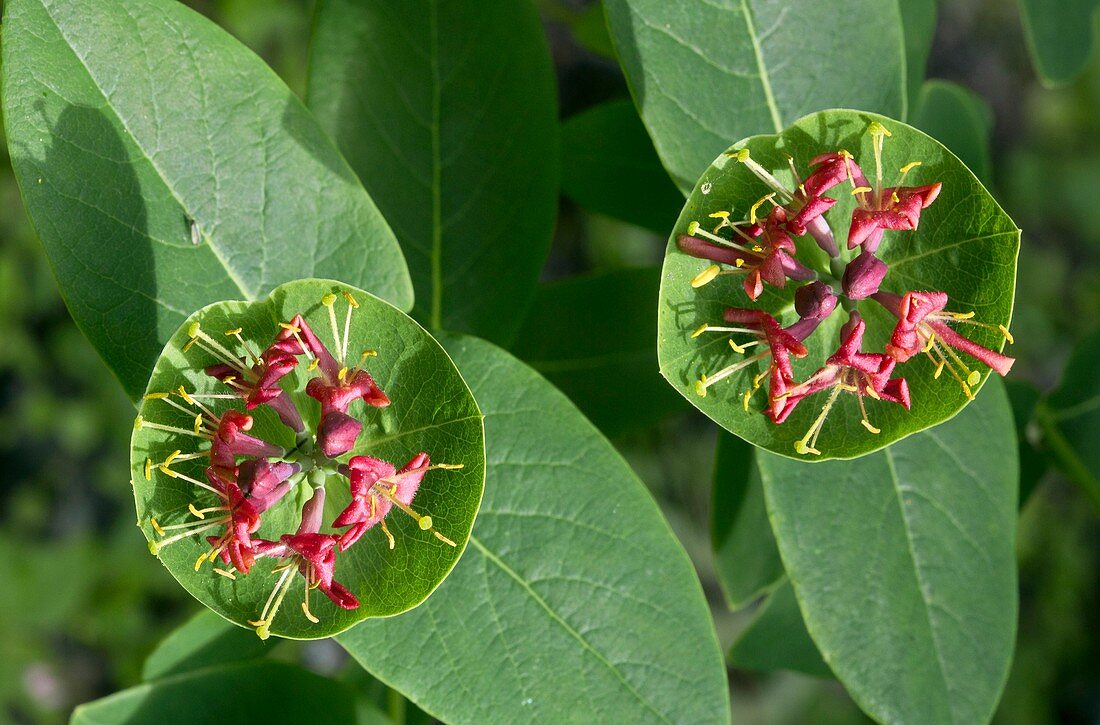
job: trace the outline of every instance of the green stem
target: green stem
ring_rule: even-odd
[[[389,688],[387,694],[387,713],[392,721],[396,725],[403,725],[406,720],[406,701],[404,697],[400,692],[393,688]]]
[[[1054,457],[1057,465],[1068,478],[1079,486],[1096,509],[1100,513],[1100,483],[1083,464],[1057,425],[1044,401],[1040,401],[1036,408],[1034,416],[1043,434],[1043,438]]]

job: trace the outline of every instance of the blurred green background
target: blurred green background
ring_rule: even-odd
[[[149,553],[135,525],[126,461],[133,408],[70,319],[26,215],[6,156],[0,182],[0,722],[63,722],[75,705],[139,682],[142,661],[161,637],[199,609]],[[1013,0],[947,0],[942,3],[927,76],[955,81],[980,94],[992,108],[992,185],[998,198],[1024,231],[1015,317],[1016,393],[1026,398],[1026,381],[1045,391],[1056,385],[1073,345],[1100,323],[1100,57],[1070,88],[1054,91],[1039,86],[1026,50],[1016,4]],[[1100,722],[1100,635],[1097,627],[1100,536],[1096,508],[1078,488],[1054,471],[1048,471],[1025,500],[1020,519],[1021,620],[1016,662],[997,718],[1004,723]],[[749,612],[729,613],[715,579],[707,528],[715,428],[697,414],[683,413],[640,431],[619,435],[613,440],[653,491],[694,560],[713,607],[723,648],[727,649],[752,616]],[[590,1],[540,0],[558,71],[563,118],[628,93],[617,65],[601,53],[600,17]],[[296,92],[303,92],[312,6],[311,0],[198,0],[188,3],[217,21],[270,63]],[[734,721],[756,723],[841,723],[866,721],[836,682],[787,673],[730,672]],[[563,199],[555,246],[544,277],[549,280],[595,270],[659,264],[665,242],[653,233],[589,212]],[[330,642],[281,644],[277,656],[352,682],[377,698],[386,696]]]

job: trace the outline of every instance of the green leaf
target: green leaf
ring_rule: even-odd
[[[746,413],[742,396],[766,368],[767,360],[752,364],[708,388],[706,397],[698,396],[694,383],[758,352],[752,348],[743,356],[729,349],[730,335],[708,332],[696,339],[691,336],[702,324],[721,325],[726,306],[763,308],[785,326],[797,320],[792,301],[794,282],[779,290],[769,285],[756,303],[751,303],[742,288],[744,275],[723,276],[696,290],[690,282],[711,263],[680,252],[676,239],[695,221],[714,226],[710,213],[733,210],[732,220],[747,217],[746,210],[770,190],[730,154],[736,149],[749,148],[752,159],[769,169],[785,184],[792,182],[786,155],[790,155],[802,174],[811,158],[825,152],[848,148],[873,180],[876,167],[867,126],[876,120],[893,132],[883,148],[884,184],[894,184],[900,167],[915,159],[924,163],[907,174],[906,186],[942,182],[943,188],[935,202],[923,211],[917,231],[887,232],[877,254],[890,268],[881,289],[900,294],[910,290],[940,290],[950,295],[949,311],[975,312],[975,320],[994,327],[958,326],[967,337],[984,346],[999,350],[1004,341],[997,324],[1010,325],[1020,231],[970,171],[939,143],[907,125],[871,114],[838,110],[809,115],[778,136],[756,136],[737,143],[702,176],[670,236],[663,272],[658,323],[658,355],[663,376],[697,407],[724,428],[758,446],[783,455],[795,456],[795,444],[811,427],[825,402],[823,393],[804,401],[781,426],[759,413],[767,403],[767,390],[756,392]],[[884,401],[866,400],[869,421],[882,431],[877,436],[863,430],[857,396],[844,395],[831,410],[818,439],[819,460],[857,457],[952,417],[969,402],[965,392],[947,371],[936,379],[935,366],[922,354],[897,367],[895,375],[905,376],[911,392],[912,410]],[[841,305],[806,341],[809,356],[793,361],[795,376],[804,381],[837,349],[840,328],[848,317]],[[868,324],[863,351],[883,351],[897,320],[875,301],[868,299],[853,303]],[[808,236],[799,240],[798,258],[839,290],[840,271],[854,254],[845,248],[833,265]],[[839,200],[826,217],[842,248],[856,201],[847,182],[830,193]],[[989,375],[983,365],[977,364],[983,381]],[[732,337],[743,343],[748,340],[740,333]]]
[[[371,673],[396,688],[434,716],[447,722],[616,721],[730,722],[727,684],[712,622],[691,564],[647,491],[614,450],[561,394],[528,367],[496,348],[472,338],[445,338],[445,343],[481,403],[486,416],[489,466],[485,500],[468,551],[452,575],[426,603],[399,618],[368,621],[337,639]]]
[[[609,25],[631,92],[660,157],[677,184],[686,193],[711,162],[732,140],[755,134],[779,132],[794,119],[825,108],[853,107],[897,117],[905,116],[905,56],[898,4],[879,0],[739,0],[732,2],[645,0],[605,0]]]
[[[304,578],[291,580],[288,599],[270,629],[276,635],[307,640],[340,632],[364,618],[398,614],[422,602],[452,569],[465,546],[482,493],[484,478],[484,448],[481,415],[466,385],[446,353],[426,331],[397,309],[363,292],[330,281],[306,280],[277,287],[268,300],[253,303],[221,302],[195,313],[169,342],[150,379],[148,394],[155,395],[185,387],[188,392],[224,394],[231,389],[203,373],[203,368],[219,361],[198,343],[185,353],[195,321],[236,350],[236,342],[221,331],[239,327],[252,348],[263,351],[274,339],[280,325],[300,312],[322,341],[332,341],[328,309],[319,302],[326,293],[352,292],[360,306],[351,320],[348,360],[353,366],[360,350],[375,349],[379,354],[366,360],[365,367],[392,402],[382,410],[354,402],[350,414],[365,424],[354,449],[339,459],[368,454],[399,467],[423,450],[434,463],[463,464],[462,470],[434,470],[425,475],[412,507],[431,516],[436,529],[458,544],[455,548],[435,539],[395,507],[386,519],[397,545],[391,551],[379,526],[369,531],[353,546],[337,556],[336,578],[360,600],[358,609],[342,610],[316,591],[309,604],[321,623],[311,624],[300,609]],[[215,495],[156,467],[178,448],[186,453],[208,449],[201,439],[155,428],[157,424],[191,429],[194,417],[165,400],[146,396],[131,444],[131,468],[139,525],[151,544],[162,541],[151,520],[163,527],[196,520],[188,510],[189,503],[200,509],[221,503]],[[160,560],[193,596],[222,616],[241,625],[258,620],[279,576],[271,571],[283,560],[260,557],[248,575],[237,572],[235,580],[217,574],[211,568],[233,569],[219,562],[197,567],[196,559],[211,548],[200,535],[159,546]],[[306,382],[317,375],[301,363],[282,384],[301,412],[307,435],[296,438],[267,405],[249,412],[256,418],[250,434],[285,448],[301,465],[332,469],[333,461],[309,450],[319,417],[318,403],[304,392]],[[262,517],[263,524],[253,536],[271,541],[295,532],[311,490],[305,478]],[[323,478],[327,493],[324,522],[331,522],[351,501],[346,477],[332,473]],[[170,469],[205,483],[206,455],[173,463]],[[226,409],[242,407],[236,400],[198,398],[219,415]],[[339,327],[343,328],[345,303],[339,300]],[[203,535],[220,536],[225,530],[216,527]],[[186,402],[176,394],[168,400],[180,404]]]
[[[562,124],[562,191],[582,207],[664,234],[678,215],[683,203],[683,197],[664,169],[630,100],[618,100],[602,104],[570,118]]]
[[[781,577],[779,585],[764,602],[748,627],[738,638],[730,651],[728,661],[733,667],[760,671],[791,670],[818,677],[833,678],[832,672],[822,658],[806,629],[792,586],[786,577]]]
[[[412,289],[400,250],[390,229],[349,168],[306,109],[267,66],[216,25],[178,3],[167,0],[128,0],[124,2],[15,0],[7,3],[3,27],[3,105],[9,148],[25,204],[43,242],[72,315],[133,398],[140,395],[163,344],[191,311],[223,299],[260,299],[282,281],[324,275],[362,287],[402,307],[411,307]]]
[[[1100,330],[1082,340],[1075,349],[1068,362],[1059,386],[1037,405],[1035,415],[1056,463],[1063,472],[1078,484],[1095,505],[1100,508],[1100,450],[1096,444],[1100,430],[1100,380],[1096,372],[1100,363]]]
[[[740,609],[761,595],[775,588],[783,579],[785,574],[767,514],[759,471],[754,461],[753,447],[741,439],[722,432],[718,439],[713,486],[711,526],[711,539],[717,577],[727,602],[732,609]]]
[[[552,62],[534,4],[526,0],[440,2],[436,0],[414,0],[397,6],[385,0],[325,0],[318,5],[310,63],[309,105],[337,142],[395,230],[408,259],[418,299],[412,315],[430,328],[471,332],[502,343],[511,343],[532,295],[552,237],[558,200],[559,157],[556,88]]]
[[[653,303],[659,288],[659,269],[623,269],[541,285],[521,330],[513,352],[557,386],[608,436],[647,426],[687,406],[660,378],[652,339],[657,315]]]
[[[219,723],[232,722],[294,725],[301,722],[345,724],[356,722],[354,695],[344,685],[297,667],[282,663],[260,661],[248,663],[238,663],[190,672],[134,687],[76,708],[71,719],[72,725],[96,725],[158,722]]]
[[[1017,469],[1012,413],[999,380],[953,420],[856,461],[809,465],[763,453],[758,459],[775,536],[811,636],[831,669],[866,713],[882,722],[986,722],[991,717],[1008,673],[1015,637],[1017,605],[1015,538]]]
[[[992,168],[990,153],[990,137],[993,126],[993,113],[987,102],[981,96],[958,84],[940,80],[930,80],[923,85],[911,124],[946,145],[985,185],[990,185]]]
[[[231,623],[209,610],[204,609],[168,635],[147,658],[142,669],[142,679],[148,681],[189,672],[211,666],[255,659],[263,656],[274,646],[256,637],[254,633]]]
[[[615,60],[615,53],[613,44],[607,25],[604,8],[601,0],[597,0],[576,14],[570,24],[574,38],[581,46],[595,54],[611,60]]]
[[[925,79],[927,62],[935,36],[937,13],[937,0],[900,0],[898,4],[903,27],[905,48],[908,110],[911,116],[918,106],[918,97]]]
[[[1092,52],[1096,11],[1100,6],[1100,0],[1063,0],[1055,6],[1041,0],[1020,0],[1021,15],[1031,55],[1041,80],[1049,87],[1058,87],[1070,83],[1085,67]]]

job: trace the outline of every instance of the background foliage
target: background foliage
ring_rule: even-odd
[[[1017,723],[1096,720],[1100,695],[1100,637],[1094,624],[1100,598],[1100,532],[1094,468],[1072,446],[1088,438],[1088,411],[1073,411],[1074,401],[1090,400],[1087,377],[1061,379],[1070,354],[1100,320],[1100,212],[1094,198],[1100,179],[1100,64],[1094,54],[1082,74],[1061,90],[1046,90],[1034,72],[1016,4],[1002,0],[951,0],[940,7],[927,75],[960,83],[992,108],[991,116],[965,92],[919,92],[950,109],[961,102],[980,123],[967,139],[941,138],[977,171],[984,168],[1001,203],[1024,232],[1014,325],[1019,361],[1009,388],[1027,453],[1016,551],[1022,596],[1016,657],[996,720]],[[190,617],[197,607],[148,553],[136,529],[126,476],[126,446],[133,409],[67,313],[23,209],[7,163],[0,174],[0,515],[0,718],[18,722],[63,720],[76,704],[140,683],[143,660],[164,634]],[[618,448],[653,491],[700,573],[730,664],[732,704],[737,722],[862,722],[864,717],[808,649],[771,664],[753,654],[751,634],[766,616],[791,626],[789,601],[777,596],[761,609],[730,612],[723,598],[708,530],[711,462],[717,434],[711,424],[683,409],[674,396],[665,399],[670,418],[655,412],[628,429],[607,428]],[[602,295],[646,283],[644,270],[659,263],[664,241],[645,229],[655,224],[644,216],[628,226],[622,205],[586,210],[584,186],[569,182],[569,169],[583,168],[584,150],[562,150],[563,197],[544,282],[587,271],[624,282],[590,287],[591,305],[612,320],[625,306]],[[564,144],[574,115],[629,97],[627,83],[609,54],[606,32],[590,3],[544,0],[537,4],[550,41],[559,87]],[[307,0],[197,0],[192,3],[259,53],[300,97],[304,92],[311,3]],[[331,676],[397,721],[420,722],[416,709],[361,670],[332,642],[278,643],[271,656]],[[614,361],[636,360],[643,346],[606,350],[600,365],[550,358],[520,327],[515,352],[552,377],[554,364],[584,366],[586,388],[612,390],[622,382]],[[643,379],[619,389],[659,406]],[[924,127],[918,103],[909,120],[941,135],[930,116]],[[590,414],[622,402],[611,393]],[[666,392],[653,362],[652,390]],[[790,588],[775,580],[763,583],[783,595]],[[555,292],[552,284],[536,294],[534,305]],[[623,316],[617,327],[651,324]],[[778,663],[811,675],[771,671]],[[582,404],[593,396],[566,388]],[[1086,361],[1095,339],[1075,355]],[[634,158],[654,158],[643,145]],[[986,132],[992,150],[982,155]]]

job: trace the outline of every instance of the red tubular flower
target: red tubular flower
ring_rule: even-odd
[[[858,256],[847,264],[842,279],[842,290],[847,298],[853,300],[865,299],[877,292],[888,271],[887,265],[875,257],[873,252],[865,248]]]
[[[709,387],[738,371],[760,361],[768,360],[768,368],[753,379],[750,388],[743,396],[743,404],[746,410],[752,396],[766,377],[770,379],[768,415],[773,418],[780,416],[786,404],[784,394],[788,386],[795,382],[790,357],[804,357],[807,353],[805,346],[786,330],[782,328],[772,316],[761,310],[738,308],[727,308],[724,313],[724,320],[737,326],[716,326],[704,325],[695,331],[693,337],[708,332],[740,333],[754,336],[754,340],[738,345],[731,337],[728,342],[735,352],[742,353],[749,348],[760,344],[765,350],[726,367],[710,376],[704,374],[695,385],[696,393],[702,397],[706,396]]]
[[[266,457],[281,457],[285,453],[284,449],[245,433],[252,428],[254,422],[253,417],[235,409],[229,409],[220,416],[211,440],[210,459],[212,465],[227,469],[235,469],[237,456]]]
[[[778,417],[773,417],[773,422],[782,423],[802,399],[826,390],[832,391],[820,414],[806,434],[794,447],[801,454],[821,454],[816,448],[816,442],[828,414],[842,391],[856,394],[862,416],[861,422],[866,429],[875,434],[881,432],[871,424],[867,415],[864,397],[898,403],[908,410],[910,406],[908,386],[904,378],[890,379],[896,362],[886,355],[877,353],[864,353],[860,351],[865,324],[857,312],[853,312],[849,321],[842,331],[844,337],[839,349],[827,359],[826,364],[803,383],[790,387],[785,394],[787,403]]]
[[[340,468],[349,477],[352,501],[332,524],[335,528],[350,527],[340,539],[340,547],[343,551],[353,544],[368,530],[378,524],[387,538],[391,550],[395,545],[395,540],[385,523],[385,518],[395,505],[416,520],[421,530],[432,530],[433,524],[431,517],[417,513],[410,506],[427,471],[431,469],[428,453],[420,452],[398,471],[390,463],[367,456],[354,456],[347,465]],[[454,542],[433,530],[434,536],[454,547]],[[442,465],[435,468],[455,468],[455,466]]]
[[[293,581],[293,574],[296,570],[304,579],[303,613],[313,624],[320,621],[309,609],[309,591],[317,588],[335,604],[344,609],[356,609],[360,603],[352,592],[334,579],[339,536],[320,533],[325,497],[325,487],[318,487],[303,508],[301,524],[295,534],[284,534],[278,542],[262,541],[257,543],[255,555],[277,557],[283,561],[276,569],[282,572],[258,620],[250,621],[262,639],[267,639],[270,634],[270,627]]]
[[[936,378],[946,369],[954,377],[968,397],[973,398],[971,388],[980,382],[980,373],[969,368],[956,352],[960,351],[981,362],[1003,376],[1009,372],[1015,359],[984,347],[964,337],[952,328],[950,324],[968,324],[1000,332],[1010,344],[1014,340],[1003,324],[995,326],[973,320],[974,314],[944,311],[949,297],[943,292],[911,291],[902,296],[881,291],[872,297],[898,318],[890,343],[886,347],[886,353],[899,362],[905,362],[918,353],[924,352],[936,366]]]
[[[262,513],[274,506],[291,489],[290,477],[302,470],[298,463],[272,462],[265,459],[246,460],[239,465],[237,483],[257,512]]]
[[[870,127],[869,132],[872,136],[876,163],[876,179],[874,185],[853,179],[853,194],[857,197],[858,207],[853,212],[848,239],[848,248],[853,249],[858,246],[873,252],[878,248],[884,230],[913,230],[917,228],[922,210],[932,204],[941,190],[941,182],[917,187],[903,187],[901,183],[910,170],[920,165],[920,162],[912,162],[901,168],[902,178],[895,187],[884,187],[882,183],[882,150],[884,138],[891,135],[885,127],[875,121]]]
[[[786,213],[782,207],[776,206],[761,225],[754,222],[745,232],[724,218],[717,228],[730,227],[739,238],[739,242],[726,240],[716,234],[702,231],[695,222],[689,228],[689,235],[682,235],[677,239],[680,249],[690,255],[727,265],[733,268],[724,270],[714,264],[692,280],[692,287],[702,287],[721,274],[744,274],[743,288],[750,299],[755,300],[762,294],[764,281],[779,289],[785,287],[786,279],[809,280],[816,276],[814,272],[797,261],[792,255],[796,250],[795,244],[785,229]],[[691,236],[698,233],[707,239]]]

